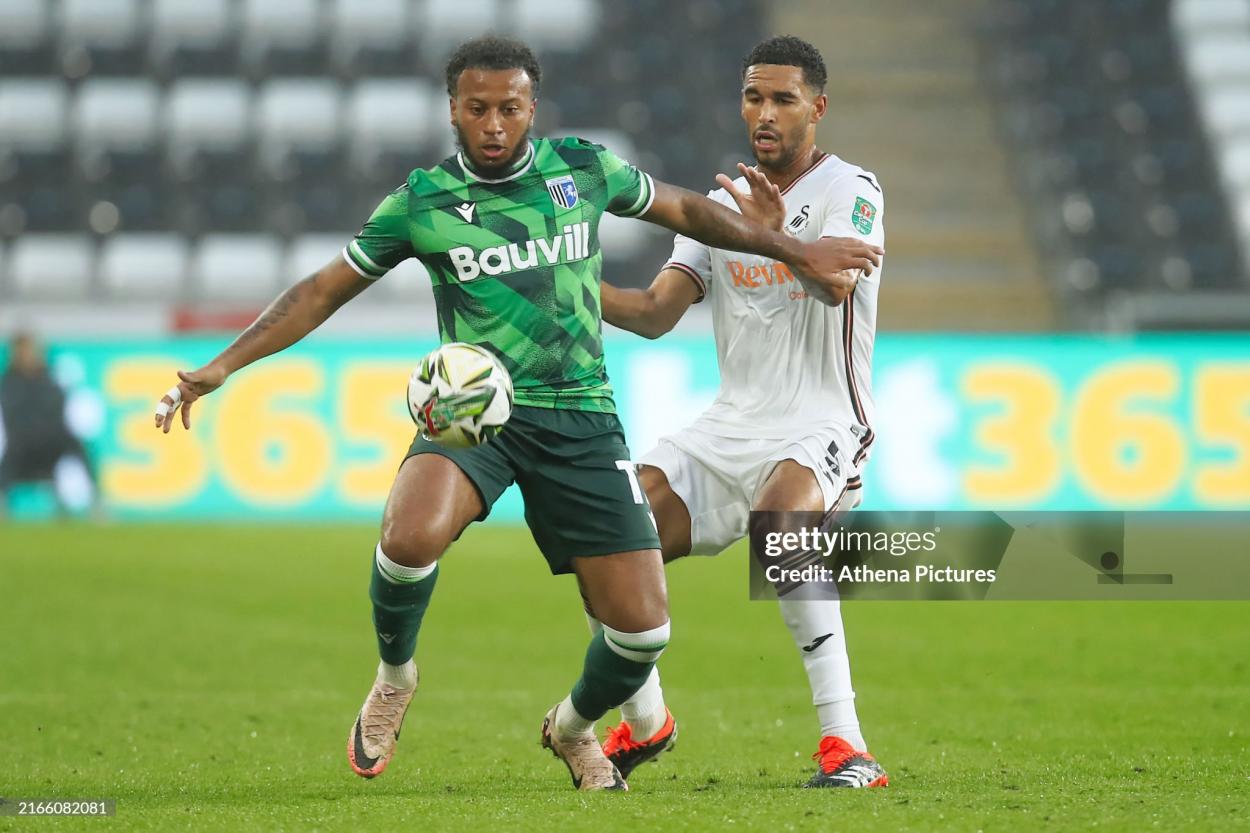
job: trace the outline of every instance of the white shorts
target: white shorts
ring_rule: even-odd
[[[814,472],[824,497],[826,513],[850,511],[862,501],[860,473],[846,450],[859,448],[859,444],[847,428],[834,424],[818,427],[802,437],[781,439],[729,438],[714,434],[696,423],[679,432],[662,438],[657,446],[641,458],[640,464],[654,466],[664,472],[672,489],[685,504],[691,517],[691,554],[714,555],[746,536],[749,513],[758,492],[779,462],[790,458]]]

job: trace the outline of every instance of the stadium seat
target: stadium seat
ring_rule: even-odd
[[[156,140],[159,96],[154,82],[142,80],[111,80],[88,80],[82,84],[74,104],[73,127],[80,150],[120,150],[135,151],[150,148]]]
[[[1235,30],[1204,36],[1199,47],[1188,54],[1189,71],[1196,81],[1205,84],[1236,82],[1250,85],[1250,31],[1243,32]]]
[[[296,237],[288,247],[281,271],[281,282],[285,287],[313,274],[332,261],[352,238],[352,231],[341,233],[319,233],[307,234]]]
[[[0,82],[0,183],[1,203],[19,203],[28,228],[39,230],[55,230],[81,227],[79,207],[74,198],[75,181],[66,174],[70,159],[67,139],[68,91],[60,80],[33,78]]]
[[[1244,192],[1250,192],[1250,135],[1233,141],[1226,142],[1220,150],[1219,156],[1221,169],[1227,181],[1233,188],[1236,194]]]
[[[191,257],[191,275],[196,297],[207,300],[228,301],[267,301],[275,295],[282,262],[280,245],[272,236],[263,234],[212,234],[203,238],[196,247]]]
[[[138,228],[163,228],[169,219],[163,210],[164,184],[156,174],[157,159],[156,146],[159,97],[154,82],[139,80],[92,79],[81,84],[71,117],[76,140],[78,164],[87,188],[83,198],[90,201],[107,200],[114,203],[121,212],[123,223]]]
[[[1241,27],[1250,28],[1250,4],[1243,0],[1175,0],[1171,5],[1172,19],[1176,26],[1188,35],[1222,31],[1232,27]]]
[[[176,82],[170,89],[164,103],[163,117],[168,157],[177,169],[187,165],[201,152],[232,154],[240,152],[248,139],[251,126],[250,88],[242,82],[231,79],[195,79]]]
[[[1243,86],[1225,86],[1207,90],[1206,95],[1200,100],[1200,108],[1203,112],[1208,129],[1219,139],[1250,132],[1250,82]]]
[[[70,301],[85,301],[90,295],[95,248],[90,236],[78,234],[32,234],[17,238],[10,247],[7,266],[9,293],[25,299],[50,299]]]
[[[272,81],[262,87],[257,100],[257,128],[265,164],[276,178],[288,178],[296,173],[287,166],[291,152],[323,154],[334,150],[340,138],[340,126],[344,121],[341,109],[340,92],[336,83],[324,79],[304,78]]]
[[[189,72],[201,73],[212,70],[221,71],[228,68],[234,40],[232,5],[230,0],[154,0],[151,15],[150,57],[154,65],[174,76]]]
[[[443,63],[461,41],[499,28],[501,11],[499,0],[428,0],[424,16],[418,19],[416,26],[420,43],[420,53],[425,56],[428,70],[441,73]]]
[[[5,0],[0,6],[0,77],[11,74],[48,72],[51,68],[48,4],[43,0]]]
[[[513,11],[515,15],[518,36],[536,50],[571,52],[581,50],[587,42],[596,37],[599,23],[599,5],[593,0],[515,0]]]
[[[272,81],[262,89],[256,106],[262,167],[272,181],[264,209],[271,229],[285,236],[307,230],[334,230],[361,220],[343,216],[343,186],[341,182],[340,128],[345,124],[338,85],[332,81],[308,78]]]
[[[115,234],[102,245],[99,261],[99,275],[102,288],[113,298],[170,301],[178,298],[183,294],[182,283],[188,264],[187,244],[180,235],[169,233],[146,233]]]
[[[402,174],[416,165],[414,161],[432,140],[434,131],[443,129],[446,99],[436,87],[422,80],[364,80],[353,87],[347,101],[347,124],[351,125],[349,137],[352,161],[358,174],[370,181],[397,180]]]
[[[84,75],[88,72],[122,73],[129,74],[135,73],[142,67],[143,56],[138,47],[140,17],[138,0],[60,0],[60,29],[63,65],[66,72],[72,76]]]
[[[319,0],[242,0],[242,53],[244,62],[254,74],[262,77],[266,74],[310,74],[319,70],[324,61],[320,40],[322,22]]]
[[[173,84],[165,101],[164,122],[166,128],[165,157],[168,168],[184,189],[176,199],[177,227],[192,234],[210,231],[240,231],[254,229],[258,210],[256,174],[251,158],[252,104],[250,87],[237,79],[186,79]]]
[[[1239,237],[1244,251],[1250,251],[1250,190],[1246,190],[1238,194],[1233,203],[1233,214],[1237,233]]]
[[[25,44],[38,43],[45,39],[48,33],[48,15],[49,5],[43,0],[7,0],[0,8],[0,46],[6,48],[18,48]]]
[[[0,152],[11,151],[37,152],[49,150],[63,145],[65,141],[68,104],[68,95],[65,85],[58,80],[38,78],[26,80],[17,79],[0,81]]]
[[[412,76],[417,64],[412,45],[411,3],[406,0],[372,0],[364,9],[357,0],[334,0],[330,16],[330,42],[336,64],[342,73],[348,75],[364,75],[387,74]]]

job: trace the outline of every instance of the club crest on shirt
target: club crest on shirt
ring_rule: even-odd
[[[851,221],[856,230],[865,235],[871,233],[877,209],[869,202],[861,197],[857,197],[852,213]]]
[[[560,208],[567,209],[573,208],[578,203],[578,193],[576,185],[571,174],[553,179],[547,180],[545,182],[553,203]]]
[[[802,206],[798,214],[793,217],[785,227],[785,231],[791,235],[796,236],[806,229],[810,219],[810,204]]]

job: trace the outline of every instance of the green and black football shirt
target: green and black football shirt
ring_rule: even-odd
[[[405,184],[389,195],[343,252],[348,263],[363,276],[375,280],[406,258],[418,258],[432,277],[441,341],[475,343],[493,352],[511,373],[519,405],[612,413],[615,408],[603,360],[600,294],[602,259],[597,229],[604,211],[624,217],[639,217],[649,209],[655,193],[652,178],[600,146],[575,138],[532,140],[527,154],[507,173],[491,180],[475,174],[461,153],[432,168],[413,170]]]

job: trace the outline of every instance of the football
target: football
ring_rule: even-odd
[[[457,342],[443,345],[424,357],[410,376],[407,391],[409,413],[425,438],[445,446],[461,448],[476,446],[488,441],[500,432],[511,415],[513,403],[513,389],[510,374],[489,351],[475,345]]]

